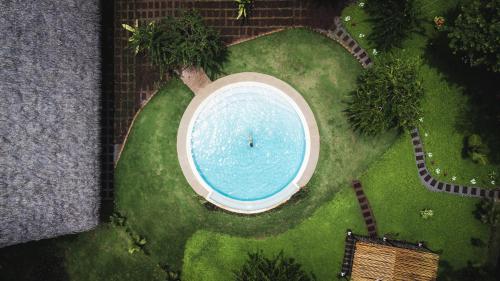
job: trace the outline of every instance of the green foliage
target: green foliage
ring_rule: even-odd
[[[435,212],[431,209],[425,209],[420,211],[420,215],[422,219],[426,220],[432,217],[433,217],[434,213]]]
[[[372,18],[373,26],[373,31],[369,37],[369,38],[380,50],[387,50],[393,47],[400,47],[404,39],[407,38],[410,33],[417,30],[419,21],[418,18],[420,14],[419,6],[415,5],[415,0],[386,0],[382,1],[376,0],[371,0],[366,4],[366,9]]]
[[[466,143],[466,147],[467,155],[476,163],[478,163],[482,165],[487,165],[489,161],[488,162],[487,154],[489,153],[489,149],[487,145],[483,142],[480,136],[476,134],[473,134],[468,137],[467,138]]]
[[[363,72],[358,79],[358,88],[352,93],[345,112],[353,128],[368,135],[375,135],[392,128],[406,129],[414,127],[419,116],[421,117],[420,100],[424,93],[421,81],[417,76],[417,68],[419,61],[412,59],[407,59],[402,55],[390,54],[379,61],[370,68]]]
[[[165,272],[166,276],[166,281],[181,281],[181,272],[179,271],[174,270],[167,264],[163,264],[159,267]]]
[[[239,272],[235,272],[235,281],[260,281],[264,280],[283,281],[307,281],[316,280],[313,274],[309,275],[301,269],[301,265],[296,262],[293,258],[285,258],[282,251],[272,259],[264,257],[262,250],[254,253],[248,253],[248,259]]]
[[[141,236],[134,231],[127,225],[127,221],[125,216],[118,212],[114,212],[110,218],[111,224],[116,227],[124,228],[126,233],[127,233],[129,238],[128,243],[128,252],[131,254],[142,250],[143,252],[147,241],[145,237]]]
[[[464,61],[468,63],[472,66],[477,66],[482,65],[494,72],[500,72],[500,0],[469,0],[460,6],[459,13],[453,23],[448,29],[449,46],[454,53],[463,57]]]
[[[497,203],[494,202],[494,200],[483,198],[481,201],[476,204],[475,216],[478,219],[484,224],[495,226],[497,225],[500,219],[500,209],[498,209]]]
[[[137,21],[134,27],[124,24],[123,27],[132,34],[129,38],[129,44],[136,54],[143,53],[150,59],[153,65],[159,67],[161,73],[177,71],[185,67],[195,66],[204,68],[206,71],[213,74],[219,72],[221,65],[227,54],[227,50],[225,45],[221,40],[218,32],[204,24],[200,15],[194,11],[188,11],[179,17],[175,18],[169,16],[157,22],[151,22],[145,25],[139,25]]]
[[[252,0],[235,0],[238,6],[238,14],[236,19],[238,20],[242,18],[246,18],[248,13],[247,12],[250,7]]]

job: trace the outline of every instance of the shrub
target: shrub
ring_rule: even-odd
[[[378,0],[372,0],[367,3],[366,8],[372,19],[373,23],[373,31],[368,39],[375,43],[376,47],[383,50],[387,50],[393,47],[399,47],[408,34],[415,31],[418,27],[419,17],[420,11],[414,0],[386,0],[382,1]]]
[[[282,251],[278,255],[271,259],[264,257],[262,252],[259,251],[255,253],[249,253],[247,262],[243,266],[240,271],[235,272],[235,281],[259,281],[263,280],[284,281],[307,281],[316,280],[313,274],[309,275],[301,269],[301,265],[295,262],[294,258],[285,258]]]
[[[204,68],[208,73],[215,73],[220,71],[221,63],[225,58],[227,54],[227,48],[221,40],[218,32],[204,24],[200,15],[194,11],[187,11],[177,18],[174,18],[169,16],[157,22],[152,22],[140,26],[137,21],[134,27],[124,24],[122,26],[132,34],[129,39],[129,44],[136,54],[143,53],[150,59],[153,65],[159,67],[161,73],[178,71],[182,68],[193,66]]]
[[[467,154],[471,159],[473,161],[482,165],[484,165],[488,164],[488,160],[487,155],[489,153],[489,149],[487,145],[483,143],[481,138],[480,136],[476,134],[471,134],[473,135],[468,136],[466,140],[466,150]]]
[[[362,73],[358,79],[358,88],[351,93],[351,97],[347,104],[346,114],[353,128],[363,133],[370,135],[375,135],[383,131],[393,128],[406,129],[414,127],[418,118],[421,114],[420,103],[420,99],[424,93],[421,81],[417,78],[417,60],[401,58],[392,54],[384,58]]]
[[[422,218],[426,220],[432,217],[433,217],[434,213],[432,209],[423,209],[425,210],[421,210],[420,213],[421,218]]]
[[[246,17],[247,19],[247,14],[251,4],[252,0],[235,0],[235,1],[238,6],[238,14],[236,19],[238,20],[241,18],[245,19]]]
[[[500,72],[500,35],[500,0],[469,0],[460,6],[458,15],[448,30],[449,45],[453,53],[463,57],[466,62],[473,66],[483,65],[488,69],[494,72]]]
[[[476,218],[480,220],[483,224],[488,224],[493,226],[497,225],[500,219],[500,211],[497,207],[496,203],[492,200],[491,199],[483,198],[481,201],[476,204],[476,208],[475,213]]]

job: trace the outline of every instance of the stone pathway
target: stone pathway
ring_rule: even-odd
[[[433,178],[426,166],[425,159],[425,152],[422,141],[417,128],[414,128],[411,132],[412,143],[414,147],[414,154],[419,177],[424,186],[429,190],[435,192],[445,192],[450,194],[468,197],[482,197],[496,200],[500,200],[500,190],[496,189],[495,190],[481,187],[472,187],[443,182]]]
[[[357,199],[360,206],[363,218],[368,231],[369,236],[374,237],[378,236],[377,235],[376,223],[375,218],[370,206],[367,198],[364,192],[360,181],[356,180],[352,181],[352,186],[356,194]]]
[[[199,90],[203,88],[212,82],[202,68],[189,67],[184,69],[183,69],[180,75],[181,80],[192,90],[195,95],[198,94]]]
[[[354,56],[360,63],[364,68],[370,67],[374,62],[369,58],[368,54],[344,28],[339,17],[334,17],[334,24],[335,28],[333,30],[329,29],[323,29],[317,28],[313,30],[320,33],[336,41],[340,44]]]

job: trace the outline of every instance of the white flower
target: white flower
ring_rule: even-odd
[[[420,117],[419,120],[421,122],[423,122],[424,118],[422,117]]]
[[[347,22],[351,20],[351,17],[350,16],[346,16],[344,19],[344,21],[346,21]]]
[[[361,38],[365,37],[365,34],[361,33],[359,34],[359,38]]]
[[[470,180],[471,185],[472,184],[476,184],[476,182],[475,178],[474,178]]]
[[[495,185],[495,180],[492,180],[491,183],[493,185]]]
[[[428,137],[428,133],[427,132],[423,134],[425,135],[423,136]]]
[[[375,49],[373,49],[372,53],[375,57],[378,53],[379,52]]]
[[[434,155],[430,152],[427,153],[427,154],[429,158],[432,158],[433,156]]]
[[[438,168],[435,170],[436,174],[440,174],[441,172],[442,171]]]
[[[452,176],[452,181],[456,181],[457,177],[456,176]]]
[[[360,2],[359,5],[359,7],[364,7],[365,5],[365,3],[364,2]]]

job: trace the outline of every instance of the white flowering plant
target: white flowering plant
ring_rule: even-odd
[[[426,220],[432,217],[433,217],[434,213],[432,209],[424,209],[420,211],[420,215],[422,219]]]

